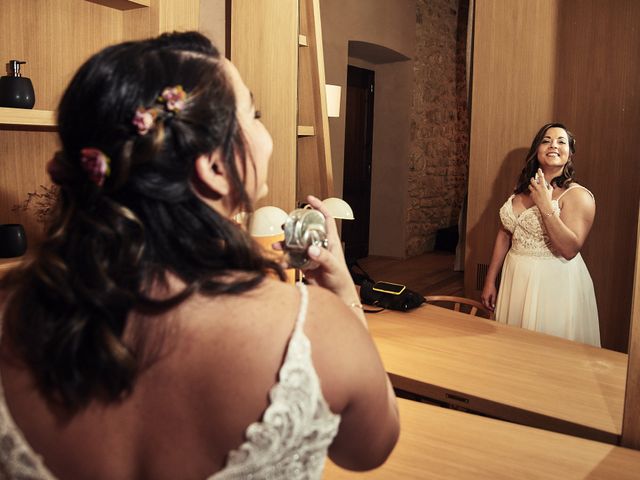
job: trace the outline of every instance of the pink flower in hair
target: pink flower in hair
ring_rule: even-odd
[[[91,181],[100,187],[104,184],[105,178],[109,176],[111,172],[110,167],[110,158],[98,149],[92,148],[85,148],[81,150],[81,165]]]
[[[182,86],[178,85],[173,87],[166,87],[158,99],[159,102],[164,103],[166,110],[173,112],[179,112],[184,108],[187,95]]]
[[[145,107],[139,107],[136,111],[134,117],[132,121],[133,125],[137,128],[139,135],[146,135],[149,131],[154,126],[155,120],[157,116],[157,112],[154,108],[148,109],[143,108]]]

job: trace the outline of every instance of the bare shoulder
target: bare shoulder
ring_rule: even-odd
[[[370,385],[380,384],[384,371],[379,355],[369,332],[360,319],[354,314],[353,309],[329,291],[316,287],[310,287],[308,314],[305,331],[312,345],[312,356],[315,368],[321,380],[323,392],[334,413],[342,411],[353,397],[354,391],[362,391]]]
[[[395,398],[383,365],[373,340],[366,326],[352,311],[354,307],[349,306],[329,292],[315,288],[310,290],[309,315],[306,332],[311,342],[313,363],[320,380],[324,397],[333,412],[341,414],[340,430],[331,447],[330,456],[335,463],[349,469],[363,470],[373,468],[383,463],[397,441],[399,424]]]
[[[570,202],[574,202],[590,204],[595,204],[595,197],[591,191],[584,186],[574,182],[569,188],[565,190],[565,192],[561,194],[562,200]]]
[[[369,335],[361,320],[355,314],[353,308],[347,305],[339,298],[331,292],[323,288],[308,285],[309,301],[307,313],[307,328],[308,334],[320,338],[326,338],[335,343],[341,341],[340,336],[358,336],[363,335],[369,338]]]
[[[559,206],[561,210],[561,217],[565,223],[577,221],[585,225],[591,226],[595,218],[596,208],[595,200],[593,194],[587,189],[581,185],[573,183],[571,187],[566,190],[559,198]]]
[[[292,328],[296,317],[300,302],[299,293],[293,285],[271,279],[265,279],[260,285],[246,292],[234,295],[226,295],[209,298],[199,298],[194,301],[193,306],[195,315],[207,330],[215,331],[221,327],[228,334],[236,330],[240,331],[249,330],[248,335],[252,335],[252,332],[268,331],[279,327],[285,330]]]

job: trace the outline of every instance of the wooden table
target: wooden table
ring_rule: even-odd
[[[386,311],[367,315],[369,327],[394,386],[410,392],[486,415],[527,425],[617,444],[621,433],[627,362],[627,355],[485,320],[431,305],[425,305],[409,312]]]
[[[407,400],[399,399],[401,430],[399,441],[386,463],[377,470],[359,473],[346,471],[327,460],[324,480],[335,480],[359,478],[388,480],[401,479],[447,479],[463,480],[490,479],[495,480],[532,479],[556,479],[561,480],[584,479],[637,479],[640,471],[640,451],[632,450],[607,444],[510,423]]]

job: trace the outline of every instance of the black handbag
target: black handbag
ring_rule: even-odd
[[[411,309],[416,308],[426,301],[424,297],[418,293],[407,288],[403,285],[393,284],[386,282],[375,282],[369,279],[364,279],[361,284],[360,295],[362,303],[371,306],[379,307],[381,312],[382,309],[388,309],[402,311],[407,311]],[[372,313],[376,311],[368,311]]]

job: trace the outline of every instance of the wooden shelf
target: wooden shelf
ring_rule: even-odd
[[[308,45],[307,36],[305,35],[298,35],[298,45],[301,46],[307,47]]]
[[[302,136],[314,136],[315,134],[315,130],[314,126],[298,126],[297,129],[297,134],[299,137]]]
[[[7,272],[11,269],[17,266],[22,262],[24,257],[20,257],[16,258],[0,258],[0,278]]]
[[[0,107],[0,126],[37,127],[48,127],[55,128],[56,126],[55,112],[48,110],[40,110],[13,108]]]
[[[145,8],[150,6],[150,0],[88,0],[88,1],[108,7],[119,10],[129,10],[139,8]]]

